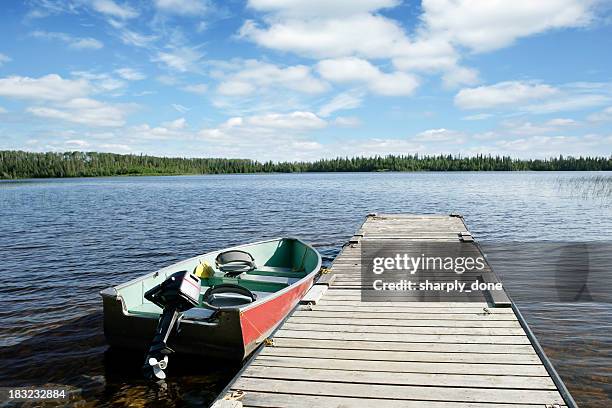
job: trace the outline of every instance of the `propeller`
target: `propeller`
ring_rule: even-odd
[[[153,376],[160,380],[164,380],[166,377],[166,373],[162,370],[166,369],[168,362],[168,356],[166,355],[160,360],[154,357],[150,357],[147,362],[151,371]]]

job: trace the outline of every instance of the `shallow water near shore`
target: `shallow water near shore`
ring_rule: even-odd
[[[482,243],[559,241],[568,242],[612,242],[612,174],[588,172],[564,173],[482,173],[346,173],[97,178],[0,182],[0,272],[3,276],[0,294],[0,386],[59,385],[71,389],[70,404],[89,407],[154,406],[202,406],[212,400],[239,369],[221,362],[173,357],[170,364],[168,387],[164,390],[149,386],[140,376],[141,355],[106,349],[102,329],[100,290],[189,257],[228,246],[282,236],[298,236],[315,246],[328,264],[369,212],[461,213],[475,238]],[[612,407],[612,303],[599,301],[572,303],[543,300],[541,291],[530,284],[532,277],[512,273],[512,268],[491,254],[490,263],[503,269],[504,280],[511,297],[516,290],[518,306],[580,407]]]

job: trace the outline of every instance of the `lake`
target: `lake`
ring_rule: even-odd
[[[103,338],[99,291],[182,259],[237,244],[281,236],[298,236],[317,247],[328,264],[370,212],[461,213],[475,238],[482,243],[529,242],[612,242],[612,174],[581,172],[569,173],[539,172],[483,173],[352,173],[240,175],[29,180],[0,182],[0,251],[2,282],[0,289],[0,386],[59,385],[70,387],[72,401],[87,401],[90,406],[153,406],[199,406],[212,400],[239,369],[214,362],[172,359],[167,390],[152,389],[140,377],[140,354],[108,351]],[[612,405],[612,305],[605,301],[571,303],[542,300],[538,289],[530,289],[530,278],[504,270],[503,277],[511,296],[513,284],[520,296],[517,303],[578,404],[583,407],[608,407]],[[496,269],[495,256],[490,259]]]

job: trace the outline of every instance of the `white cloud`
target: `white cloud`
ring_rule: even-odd
[[[352,57],[347,58],[331,59],[323,60],[318,63],[318,70],[321,76],[329,81],[342,83],[351,82],[364,82],[371,91],[383,95],[391,96],[408,95],[412,94],[418,85],[418,80],[412,75],[401,72],[387,73],[383,72],[366,60]]]
[[[168,14],[173,14],[187,16],[195,16],[204,14],[208,8],[208,2],[204,0],[155,0],[156,7],[161,11]]]
[[[401,46],[408,46],[408,41],[401,26],[397,22],[381,16],[370,14],[358,14],[345,17],[321,19],[274,19],[270,26],[262,28],[252,20],[247,20],[240,30],[240,36],[251,40],[262,46],[273,49],[291,52],[315,58],[332,58],[356,55],[368,58],[386,58]]]
[[[364,96],[362,92],[353,90],[354,91],[348,91],[337,95],[319,109],[318,114],[323,117],[328,117],[333,113],[337,111],[344,110],[349,110],[357,108],[362,104]]]
[[[206,94],[208,91],[208,85],[203,83],[199,83],[201,84],[193,84],[187,85],[181,88],[183,90],[187,92],[189,92],[197,94]]]
[[[508,133],[518,135],[540,135],[551,132],[556,128],[550,125],[544,124],[535,124],[531,122],[523,120],[515,119],[510,120],[506,120],[501,122],[501,126],[506,129]]]
[[[349,127],[351,128],[360,126],[362,122],[361,121],[358,117],[352,116],[339,116],[334,119],[333,124],[340,127]]]
[[[137,11],[126,5],[120,5],[116,3],[112,0],[95,0],[91,3],[94,10],[106,15],[122,19],[128,19],[136,17],[140,14]]]
[[[547,126],[560,127],[564,127],[575,126],[579,124],[576,120],[568,118],[555,118],[547,121],[546,124]]]
[[[462,120],[472,121],[476,121],[488,119],[494,115],[487,113],[478,113],[480,114],[476,114],[463,117]]]
[[[90,85],[93,90],[99,92],[105,92],[116,91],[126,86],[125,82],[110,75],[106,73],[96,73],[88,71],[73,71],[71,74],[76,77],[81,78],[87,81]]]
[[[326,122],[315,114],[310,112],[303,112],[298,111],[287,114],[281,114],[275,113],[263,115],[257,115],[246,118],[243,124],[263,128],[288,129],[302,131],[318,129],[326,127]]]
[[[415,135],[412,140],[421,142],[436,143],[445,142],[458,143],[462,143],[464,140],[464,135],[460,132],[443,128],[436,129],[432,129],[426,130]]]
[[[612,106],[606,108],[601,111],[590,114],[586,119],[592,122],[601,122],[612,121]]]
[[[145,79],[147,75],[145,75],[139,71],[132,68],[126,68],[128,67],[124,68],[116,69],[115,72],[122,78],[126,80],[132,81],[136,81]]]
[[[164,126],[171,129],[183,129],[187,127],[187,122],[185,118],[179,118],[175,120],[170,122],[166,122],[162,124]]]
[[[217,92],[222,95],[231,96],[241,96],[250,94],[255,91],[255,87],[249,83],[238,81],[229,81],[223,82],[217,87]]]
[[[506,139],[498,141],[489,149],[496,150],[504,154],[516,157],[549,157],[561,155],[601,155],[603,151],[609,151],[611,144],[608,138],[597,135],[584,135],[582,136],[534,136],[517,139]]]
[[[524,0],[515,0],[510,2],[501,0],[476,1],[472,0],[424,0],[422,3],[423,13],[421,17],[427,29],[429,36],[446,38],[456,44],[468,47],[477,52],[488,51],[507,46],[513,43],[516,39],[554,29],[572,27],[580,27],[588,24],[593,18],[591,9],[595,1],[571,0],[540,1]]]
[[[255,158],[261,160],[301,160],[310,159],[321,155],[322,144],[306,136],[307,133],[321,129],[327,126],[327,122],[311,112],[303,111],[295,111],[288,113],[270,113],[259,115],[233,117],[215,127],[203,129],[196,134],[198,139],[206,142],[205,146],[208,156],[239,157]]]
[[[177,111],[181,113],[185,113],[191,110],[191,108],[183,106],[183,105],[173,103],[173,104],[170,105]]]
[[[8,112],[6,109],[0,106],[0,114],[3,114]]]
[[[72,148],[76,148],[80,149],[88,147],[90,145],[87,141],[75,139],[71,140],[67,140],[63,143],[67,146]]]
[[[36,106],[27,108],[27,111],[36,116],[52,119],[56,119],[90,126],[113,127],[123,126],[125,123],[125,117],[129,109],[122,105],[114,105],[87,98],[76,98],[58,104],[54,107]]]
[[[0,68],[4,63],[12,61],[11,60],[11,58],[4,54],[0,53]]]
[[[203,56],[196,48],[193,48],[184,46],[184,47],[173,48],[166,51],[158,51],[153,61],[162,63],[170,69],[180,72],[197,72],[201,71],[200,62]]]
[[[519,0],[515,2],[462,0],[424,0],[421,7],[422,13],[418,18],[419,23],[410,35],[398,21],[380,14],[380,10],[397,6],[401,2],[389,0],[330,1],[316,0],[250,0],[248,4],[251,8],[267,14],[259,20],[247,20],[239,31],[240,36],[264,47],[319,59],[328,58],[358,57],[370,60],[390,59],[399,71],[420,71],[426,74],[441,74],[445,86],[472,85],[478,82],[478,74],[473,68],[461,66],[461,55],[466,48],[478,52],[489,51],[510,45],[517,39],[555,29],[586,26],[591,22],[594,1],[568,0],[546,1]]]
[[[314,17],[337,16],[344,16],[350,14],[357,14],[395,6],[400,2],[397,0],[337,0],[333,1],[325,0],[248,0],[248,6],[256,10],[266,12],[273,12],[288,16],[299,17]]]
[[[130,30],[126,28],[121,24],[117,23],[114,28],[118,30],[118,35],[121,40],[124,44],[139,47],[145,48],[150,47],[152,43],[158,39],[158,37],[154,35],[147,35]]]
[[[304,65],[299,65],[283,67],[268,63],[255,60],[246,60],[234,65],[230,69],[235,71],[225,77],[223,81],[218,88],[218,92],[224,95],[246,95],[254,92],[257,90],[273,88],[278,89],[279,87],[298,92],[309,94],[315,94],[323,92],[328,89],[328,85],[324,82],[312,75],[311,68]]]
[[[448,88],[454,88],[461,85],[473,85],[479,82],[478,73],[475,69],[457,66],[453,66],[446,71],[442,76],[443,84]]]
[[[482,109],[493,108],[503,106],[509,106],[546,98],[559,93],[559,90],[549,85],[536,83],[516,81],[508,81],[486,86],[481,86],[474,88],[463,89],[457,93],[454,99],[455,105],[462,109]]]
[[[561,97],[552,99],[543,103],[531,104],[523,108],[526,112],[541,114],[570,111],[582,110],[596,106],[600,106],[610,102],[611,100],[610,95],[593,94],[583,94],[569,93]]]
[[[0,78],[0,96],[22,99],[60,101],[83,96],[89,93],[91,89],[90,84],[84,79],[64,79],[60,76],[56,74],[51,74],[38,78],[34,78],[18,76],[13,76]]]

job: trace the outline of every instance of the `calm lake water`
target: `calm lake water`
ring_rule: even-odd
[[[329,263],[369,212],[462,213],[470,230],[480,242],[535,241],[612,241],[611,173],[578,173],[380,173],[245,175],[34,180],[0,183],[0,361],[0,386],[63,385],[73,390],[71,400],[87,406],[200,406],[212,400],[238,369],[214,362],[173,359],[169,368],[168,390],[151,389],[140,377],[141,356],[108,351],[103,338],[99,291],[182,259],[232,245],[281,236],[298,236],[315,245]],[[531,290],[527,278],[506,272],[503,279],[521,289],[520,308],[580,407],[612,407],[612,304],[604,302],[570,303],[542,301],[537,289]]]

